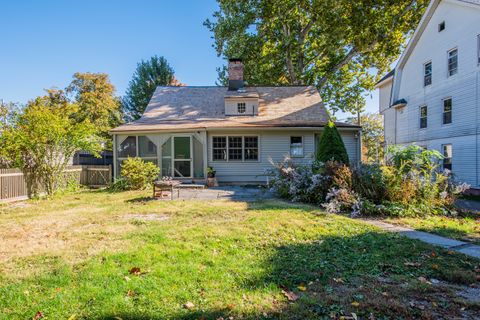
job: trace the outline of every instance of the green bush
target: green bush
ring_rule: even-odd
[[[160,170],[155,164],[150,162],[146,162],[139,158],[129,158],[122,163],[121,176],[126,180],[127,189],[138,190],[146,188],[150,186],[158,177]]]
[[[456,197],[469,187],[467,184],[459,184],[454,181],[449,171],[439,171],[439,161],[441,157],[437,151],[425,150],[416,146],[410,146],[402,149],[396,148],[390,150],[390,160],[383,166],[378,164],[362,165],[352,170],[347,166],[341,163],[332,161],[317,162],[310,166],[295,166],[290,160],[276,165],[270,183],[270,188],[282,197],[291,200],[311,203],[323,206],[327,212],[335,213],[349,211],[351,215],[409,216],[444,215],[451,213]]]
[[[341,137],[334,123],[330,121],[325,127],[320,139],[318,146],[318,152],[317,150],[316,160],[321,162],[334,161],[349,165],[349,158],[345,146]]]

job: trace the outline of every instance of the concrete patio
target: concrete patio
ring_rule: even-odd
[[[175,188],[173,197],[174,199],[187,200],[193,199],[198,200],[215,200],[222,199],[238,201],[253,201],[272,198],[274,197],[273,193],[268,190],[268,188],[259,186],[219,186],[221,187],[203,188],[192,188],[184,187],[176,189]]]

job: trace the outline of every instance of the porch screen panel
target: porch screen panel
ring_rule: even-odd
[[[160,173],[162,177],[171,177],[172,175],[172,139],[168,138],[162,146],[162,150],[161,148],[162,154],[161,173]]]
[[[194,171],[194,178],[204,178],[204,168],[203,149],[203,145],[197,138],[193,137],[193,157],[194,165],[193,163]]]
[[[121,142],[118,147],[118,158],[136,157],[136,136],[129,136]]]
[[[149,139],[148,137],[144,136],[140,136],[138,137],[139,151],[139,157],[144,158],[156,158],[157,156],[157,147],[154,142]]]

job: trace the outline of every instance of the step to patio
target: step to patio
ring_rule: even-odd
[[[182,184],[184,183],[177,185],[173,188],[184,189],[205,189],[206,187],[205,185],[201,184]]]

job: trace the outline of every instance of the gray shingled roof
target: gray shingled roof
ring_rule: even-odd
[[[315,87],[311,86],[248,87],[245,93],[228,91],[226,87],[211,86],[205,87],[185,86],[181,87],[158,87],[155,92],[142,117],[138,120],[115,128],[111,132],[185,129],[212,128],[261,127],[310,127],[323,126],[328,122],[329,117],[321,101],[320,95]],[[225,116],[225,95],[229,98],[233,96],[250,97],[258,96],[259,100],[258,116]],[[348,124],[339,123],[338,126],[353,126]]]

